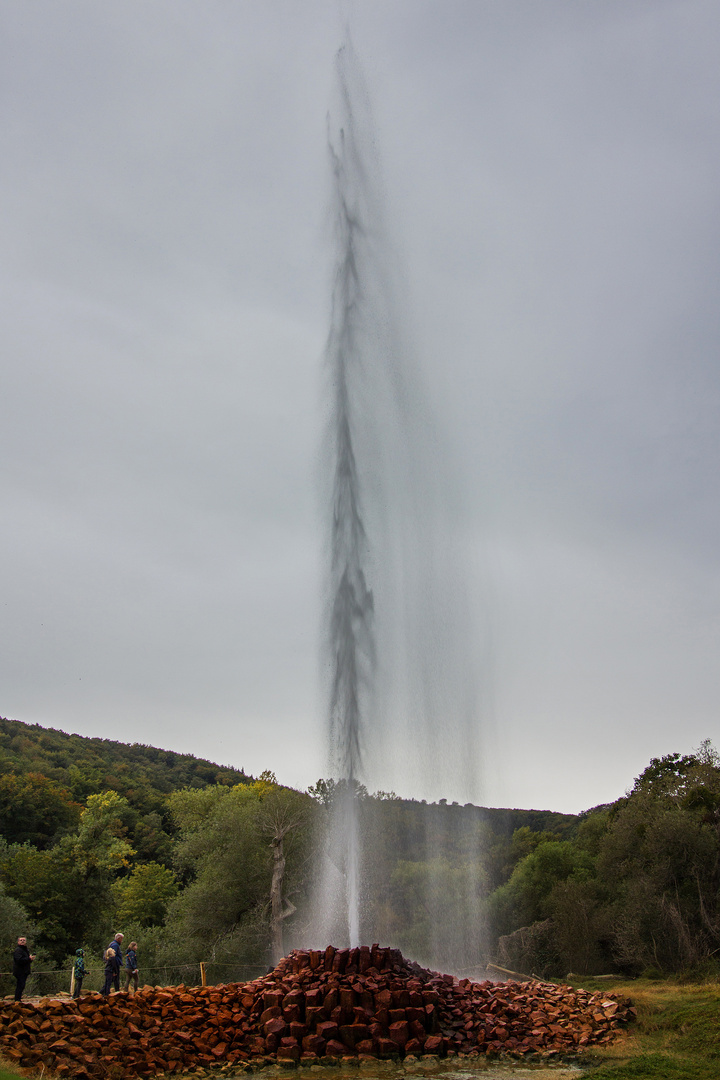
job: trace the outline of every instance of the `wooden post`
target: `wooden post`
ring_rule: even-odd
[[[71,999],[74,995],[75,981],[75,967],[73,962],[71,969],[70,993]]]
[[[201,986],[204,987],[207,985],[206,972],[206,966],[205,962],[200,962]]]
[[[537,980],[536,976],[520,973],[497,965],[489,962],[486,966],[486,970],[492,973],[497,973],[505,976],[505,981],[516,981],[521,982],[533,980]]]

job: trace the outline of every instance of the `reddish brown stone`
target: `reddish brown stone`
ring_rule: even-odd
[[[317,1034],[309,1034],[304,1037],[302,1041],[302,1046],[304,1051],[318,1055],[322,1055],[325,1051],[326,1044],[324,1039]]]
[[[343,1043],[338,1040],[330,1039],[326,1045],[326,1052],[328,1056],[338,1057],[346,1055],[346,1049]]]
[[[635,1016],[625,1003],[568,987],[537,983],[505,984],[477,983],[410,969],[398,951],[376,947],[314,953],[304,951],[291,954],[270,974],[249,984],[190,989],[185,987],[141,991],[135,996],[111,995],[109,1001],[94,996],[81,1002],[0,1003],[0,1050],[25,1070],[42,1066],[60,1076],[82,1080],[132,1080],[226,1062],[232,1064],[290,1053],[284,1063],[294,1063],[302,1041],[302,1060],[313,1061],[323,1054],[351,1061],[353,1051],[363,1058],[432,1052],[494,1054],[504,1049],[517,1055],[544,1048],[548,1053],[567,1052],[611,1040],[618,1025]]]
[[[420,1041],[421,1043],[425,1041],[426,1035],[424,1025],[420,1022],[416,1020],[411,1020],[408,1025],[411,1038],[413,1038]]]
[[[275,1017],[266,1022],[263,1026],[266,1036],[274,1035],[281,1037],[286,1033],[287,1025],[282,1017]]]
[[[409,1038],[409,1027],[406,1021],[402,1021],[390,1024],[388,1031],[390,1039],[399,1047],[403,1049]]]

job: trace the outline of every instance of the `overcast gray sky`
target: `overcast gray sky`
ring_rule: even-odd
[[[2,281],[0,611],[0,715],[75,732],[187,751],[304,787],[326,773],[318,663],[322,522],[316,475],[323,415],[320,372],[331,301],[326,122],[336,52],[347,14],[372,97],[392,240],[402,267],[412,343],[450,453],[461,509],[453,525],[472,571],[468,587],[484,644],[477,655],[484,803],[575,811],[619,797],[650,758],[717,739],[720,697],[719,326],[720,180],[720,7],[712,0],[368,0],[343,7],[325,0],[104,0],[4,0],[0,12]]]

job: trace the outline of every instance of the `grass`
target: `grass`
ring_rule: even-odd
[[[684,984],[678,981],[655,981],[639,979],[632,982],[600,983],[588,979],[574,983],[592,991],[601,990],[610,994],[630,997],[638,1011],[637,1022],[630,1025],[612,1046],[587,1052],[583,1057],[583,1063],[588,1070],[588,1080],[717,1080],[720,1076],[720,984],[713,982],[698,984]]]

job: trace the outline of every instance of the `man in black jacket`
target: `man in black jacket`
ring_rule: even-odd
[[[16,981],[15,1000],[20,1002],[30,971],[32,962],[35,958],[34,954],[30,954],[25,937],[19,937],[18,942],[13,954],[13,975]]]

